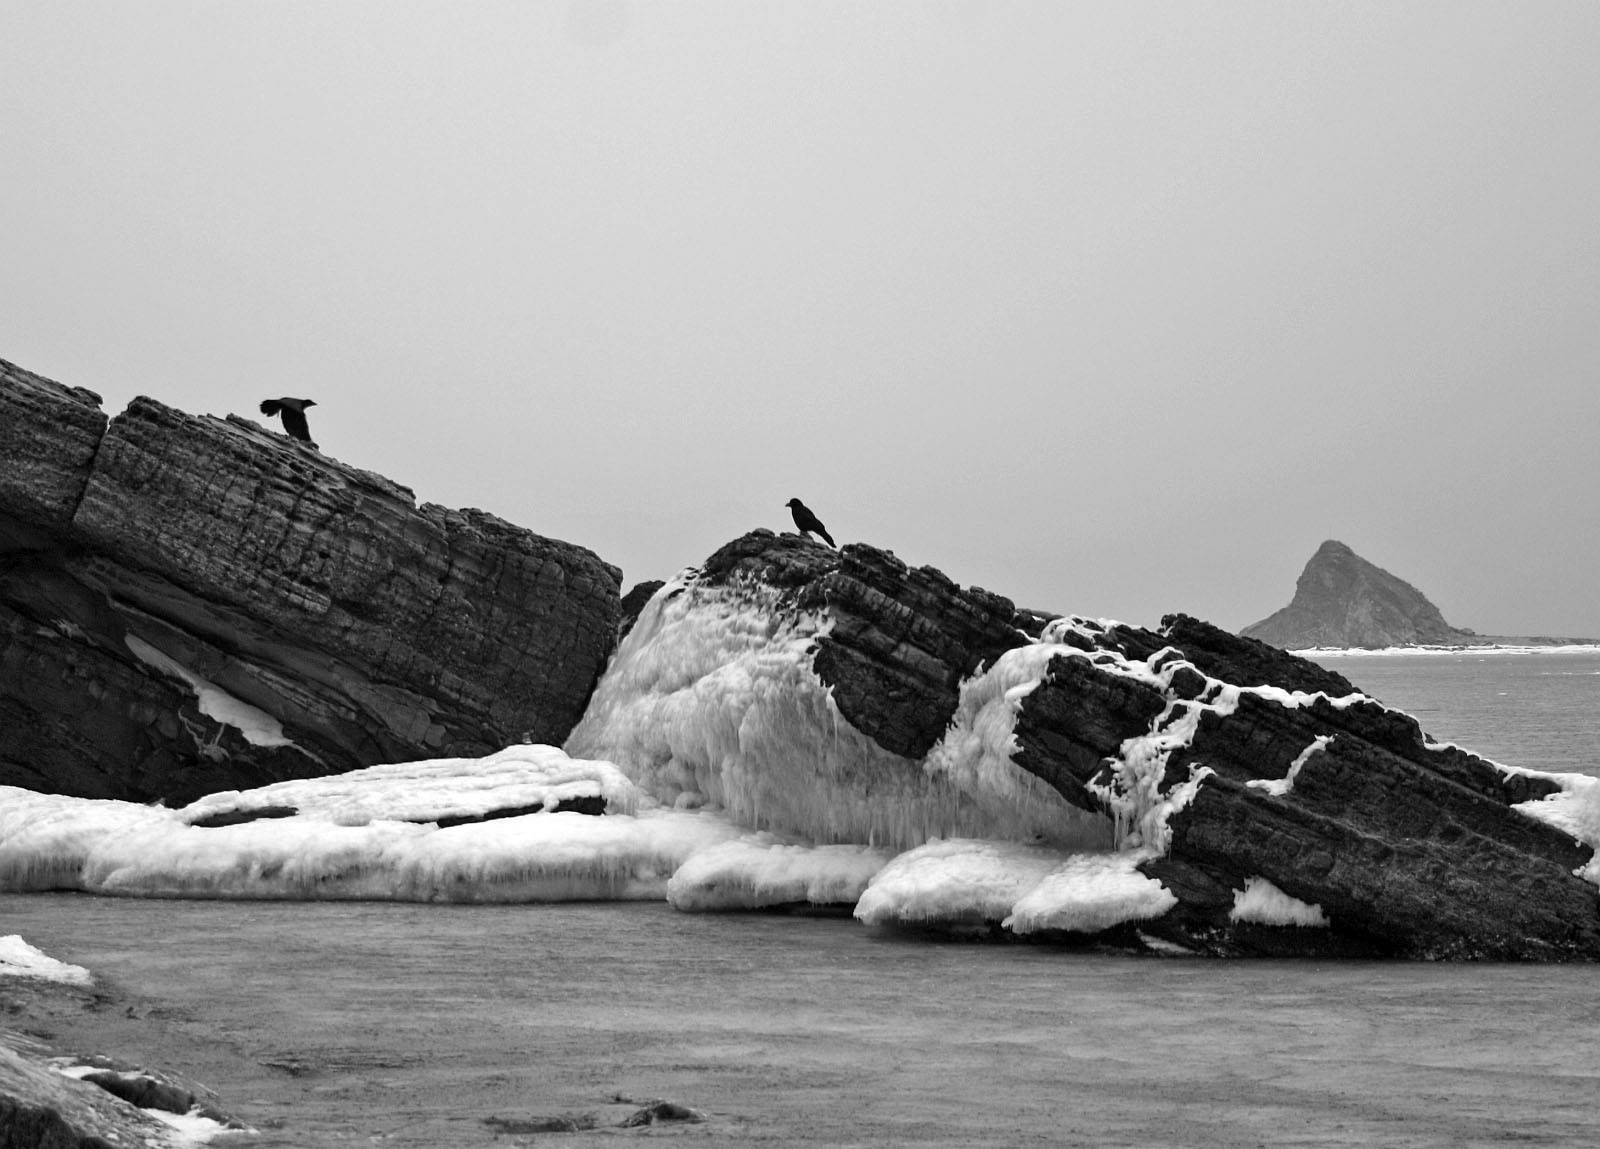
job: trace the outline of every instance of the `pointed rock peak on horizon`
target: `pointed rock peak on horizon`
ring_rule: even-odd
[[[1267,618],[1244,628],[1240,633],[1288,650],[1318,647],[1362,648],[1470,642],[1476,637],[1472,631],[1452,627],[1437,608],[1419,589],[1363,558],[1345,543],[1330,539],[1323,542],[1301,572],[1291,604]]]

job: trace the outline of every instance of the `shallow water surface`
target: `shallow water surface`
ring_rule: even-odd
[[[134,1003],[69,1025],[60,1039],[185,1073],[217,1090],[223,1106],[261,1130],[226,1145],[313,1148],[362,1142],[400,1146],[580,1145],[620,1136],[674,1137],[716,1145],[1452,1146],[1489,1144],[1582,1145],[1600,1140],[1600,975],[1594,967],[1217,961],[1143,958],[1051,948],[926,942],[877,933],[845,919],[679,914],[658,903],[462,907],[380,903],[245,903],[123,900],[74,895],[0,895],[0,932],[18,932],[54,957],[91,968]],[[531,1132],[549,1117],[590,1114],[610,1122],[631,1101],[668,1098],[707,1113],[705,1124],[569,1133]]]

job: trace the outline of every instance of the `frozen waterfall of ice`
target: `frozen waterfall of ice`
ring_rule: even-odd
[[[923,769],[934,782],[947,782],[998,825],[1006,827],[1006,837],[1046,843],[1064,849],[1107,849],[1112,845],[1113,823],[1105,817],[1073,806],[1042,778],[1013,764],[1016,751],[1015,723],[1024,699],[1045,680],[1051,659],[1067,648],[1050,643],[1033,643],[1004,652],[986,672],[982,670],[961,684],[957,710],[944,737],[924,758]]]
[[[812,668],[813,648],[831,626],[822,616],[783,608],[777,591],[759,583],[705,587],[689,577],[664,586],[648,603],[610,663],[584,716],[565,744],[568,754],[615,761],[643,791],[666,805],[719,807],[738,824],[822,843],[859,843],[902,850],[939,836],[1010,838],[1101,833],[1102,819],[1075,811],[1046,786],[999,757],[1009,735],[1016,699],[986,727],[989,696],[1025,686],[1025,675],[980,676],[983,684],[971,688],[962,713],[979,727],[956,726],[923,766],[889,752],[849,724]]]

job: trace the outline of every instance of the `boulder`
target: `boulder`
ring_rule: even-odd
[[[621,573],[585,548],[536,535],[483,512],[417,504],[409,489],[237,417],[190,416],[142,396],[108,423],[96,397],[0,362],[0,443],[8,453],[0,480],[0,783],[81,796],[183,802],[207,793],[400,761],[485,754],[522,739],[558,744],[578,718],[615,639]]]

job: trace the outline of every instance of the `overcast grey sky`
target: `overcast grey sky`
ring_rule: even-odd
[[[475,507],[594,549],[634,580],[671,575],[750,527],[790,528],[785,500],[800,495],[842,541],[867,541],[1033,606],[1150,624],[1179,609],[1235,630],[1287,604],[1302,565],[1331,536],[1428,593],[1451,622],[1487,632],[1600,635],[1600,475],[1600,3],[1573,1],[1090,3],[591,0],[571,3],[144,3],[0,0],[0,358],[102,394],[111,413],[142,393],[191,412],[252,415],[263,396],[314,397],[312,429],[327,454],[409,484],[423,500]]]

